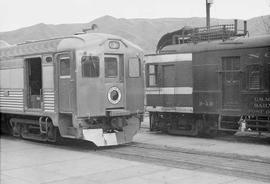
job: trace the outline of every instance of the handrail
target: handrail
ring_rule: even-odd
[[[186,30],[186,34],[184,29],[181,35],[175,35],[175,38],[179,39],[177,40],[178,44],[189,43],[191,42],[196,43],[203,41],[219,40],[223,40],[224,41],[232,37],[239,36],[244,36],[247,34],[246,27],[246,22],[244,22],[244,29],[242,30],[238,29],[237,26],[237,22],[236,20],[234,24],[230,24],[216,25],[208,27],[199,27]]]

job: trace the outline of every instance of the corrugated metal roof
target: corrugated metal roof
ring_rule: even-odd
[[[0,57],[10,57],[15,56],[28,55],[40,53],[53,52],[57,50],[57,47],[59,43],[62,39],[58,39],[47,40],[28,42],[20,44],[10,47],[0,49]]]

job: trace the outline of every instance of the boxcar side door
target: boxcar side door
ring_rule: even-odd
[[[223,108],[226,109],[238,109],[240,105],[240,57],[235,56],[231,57],[223,57],[222,60],[222,66],[223,74],[222,78],[223,90]]]

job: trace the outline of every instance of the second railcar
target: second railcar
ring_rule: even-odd
[[[183,43],[174,44],[170,44],[162,48],[158,54],[147,55],[145,58],[146,64],[146,109],[149,113],[150,117],[150,130],[162,130],[173,134],[192,135],[216,133],[218,130],[233,133],[240,129],[245,130],[263,132],[270,132],[270,35],[266,35],[253,37],[231,37],[225,40],[217,40],[185,43],[181,34],[180,37]]]

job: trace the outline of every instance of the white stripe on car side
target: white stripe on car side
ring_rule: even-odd
[[[154,106],[156,107],[152,106],[146,106],[146,111],[153,112],[180,112],[189,113],[193,113],[193,107],[170,107]]]
[[[192,61],[192,53],[185,53],[183,54],[175,54],[161,55],[145,56],[146,64],[149,63],[158,63],[175,62],[188,61]]]
[[[191,87],[166,87],[162,88],[146,88],[146,94],[169,94],[167,95],[174,94],[192,94],[193,92],[193,88]]]

